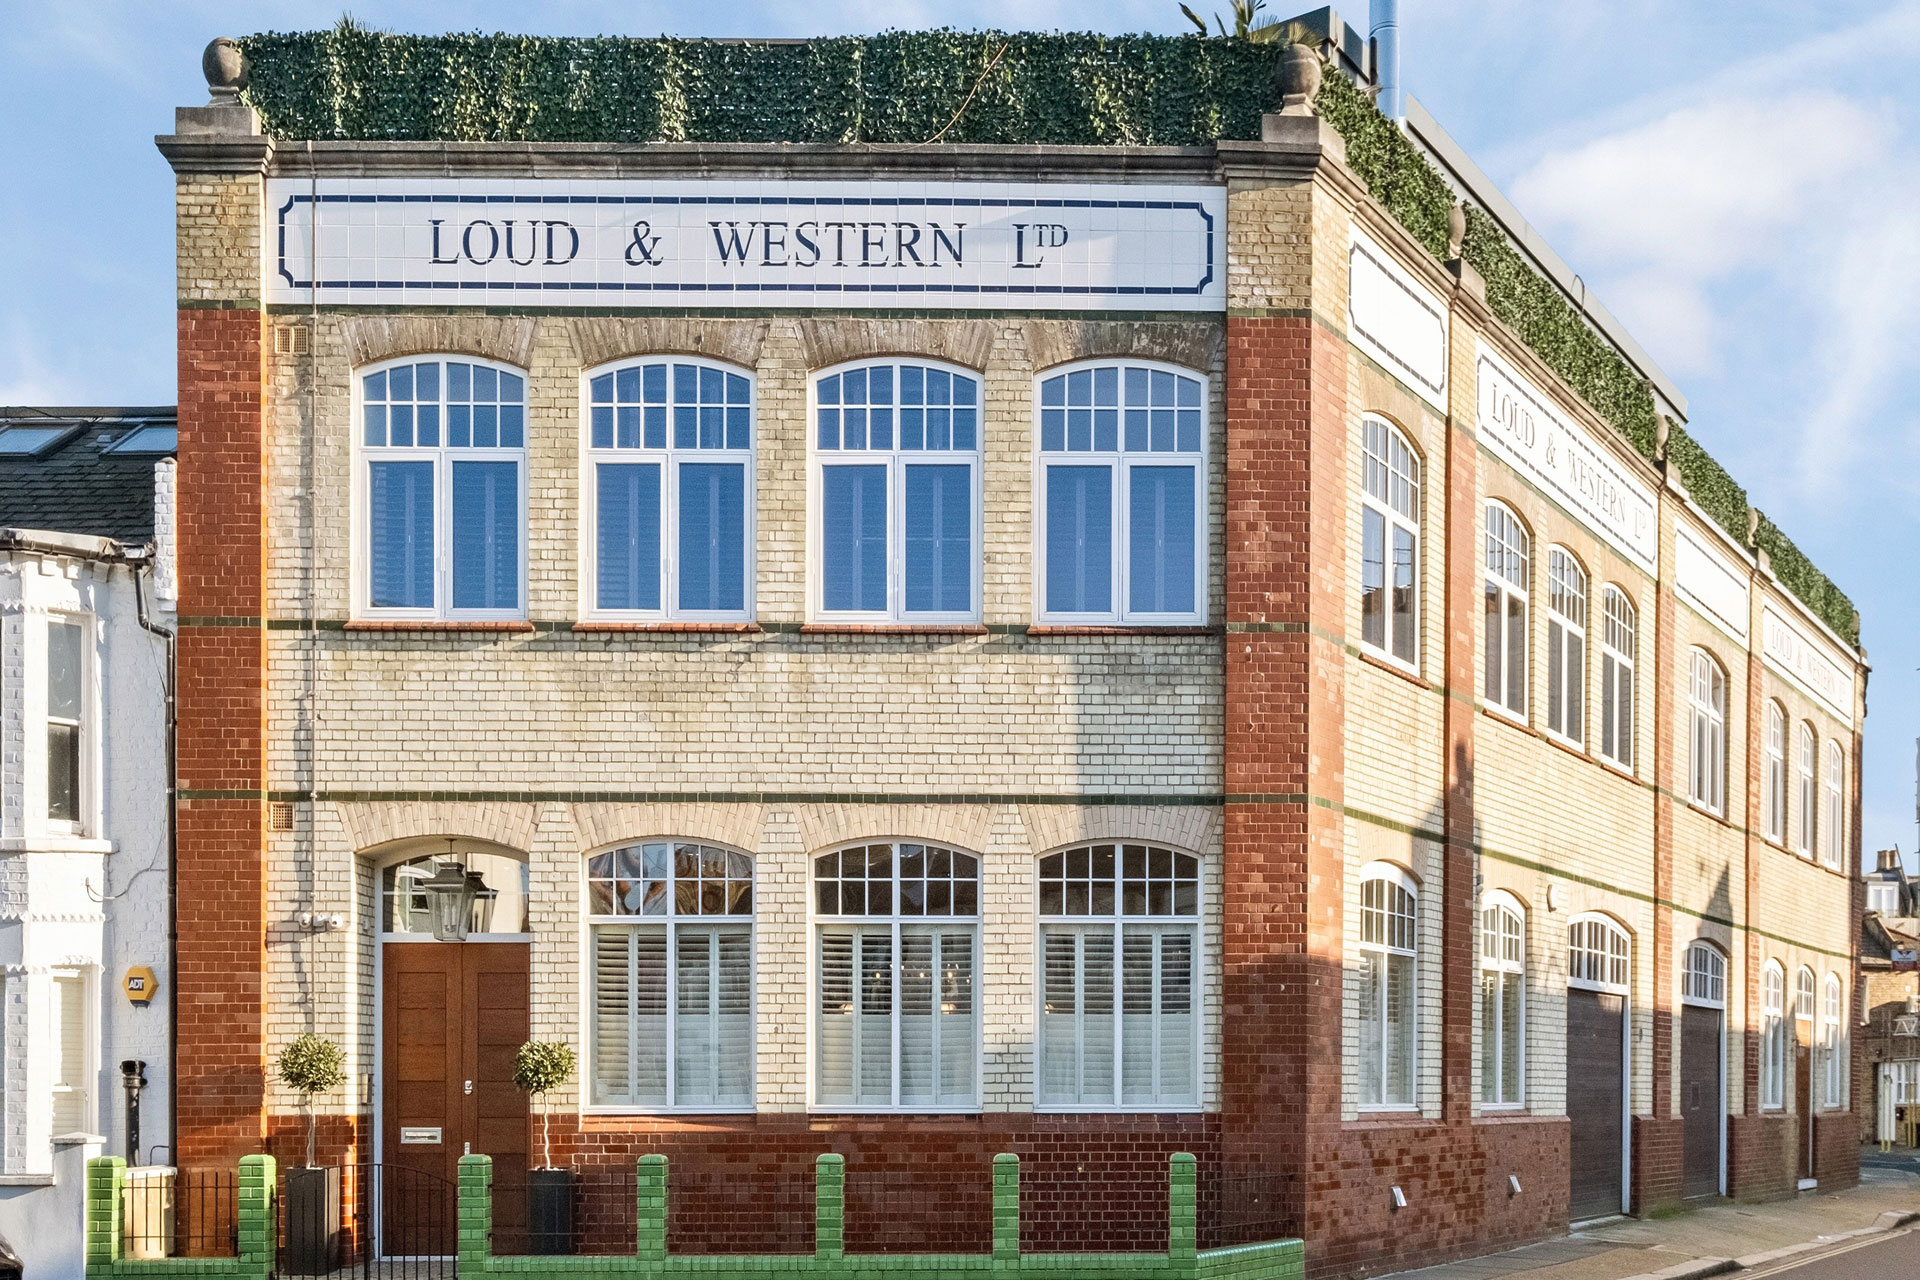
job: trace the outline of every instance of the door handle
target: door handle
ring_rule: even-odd
[[[464,1093],[470,1096],[473,1092],[473,1081],[469,1079],[464,1082]]]

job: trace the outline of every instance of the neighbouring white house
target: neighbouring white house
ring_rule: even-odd
[[[84,1162],[99,1154],[122,1155],[133,1165],[171,1163],[171,672],[176,590],[173,551],[174,410],[160,409],[0,409],[0,1234],[34,1280],[76,1280],[83,1275]],[[122,1064],[145,1078],[134,1133]]]

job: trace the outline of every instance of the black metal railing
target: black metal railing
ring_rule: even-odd
[[[238,1255],[238,1176],[234,1170],[191,1169],[163,1172],[136,1168],[128,1172],[123,1185],[124,1209],[122,1244],[124,1255],[132,1259],[187,1258],[231,1258]]]
[[[402,1165],[362,1163],[315,1169],[287,1168],[280,1175],[278,1274],[284,1276],[377,1277],[381,1280],[455,1280],[457,1248],[457,1191],[453,1181],[434,1173]]]

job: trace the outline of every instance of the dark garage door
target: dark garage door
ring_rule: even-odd
[[[1623,1054],[1625,996],[1572,988],[1568,992],[1567,1049],[1568,1078],[1567,1109],[1571,1124],[1570,1145],[1571,1183],[1570,1216],[1574,1221],[1622,1212],[1625,1081]]]
[[[1720,1193],[1721,1117],[1723,1094],[1723,1069],[1721,1035],[1722,1011],[1688,1004],[1682,1011],[1682,1071],[1681,1094],[1684,1137],[1683,1195],[1689,1198],[1715,1196]]]

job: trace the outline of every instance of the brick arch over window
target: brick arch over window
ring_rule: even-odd
[[[694,801],[673,803],[583,802],[570,806],[582,854],[645,839],[672,838],[724,844],[746,852],[760,847],[765,820],[764,804]]]
[[[1086,360],[1146,360],[1178,365],[1202,372],[1214,370],[1221,356],[1225,329],[1166,325],[1128,321],[1077,320],[1046,318],[1027,320],[1023,326],[1027,349],[1036,376],[1055,366]]]
[[[917,804],[879,805],[806,804],[793,807],[805,849],[817,853],[837,845],[890,840],[926,841],[946,845],[977,855],[985,851],[993,824],[993,805]]]
[[[356,367],[411,355],[476,356],[526,369],[531,366],[535,321],[530,318],[454,316],[354,316],[345,322],[352,362]]]
[[[1002,325],[995,321],[918,320],[856,316],[838,317],[822,316],[802,318],[797,325],[808,369],[818,372],[843,363],[894,358],[944,361],[982,375]]]
[[[736,365],[751,372],[758,364],[770,323],[717,322],[707,317],[611,317],[579,317],[566,320],[568,334],[583,369],[640,357],[670,355],[710,359]]]
[[[1030,846],[1036,850],[1050,850],[1074,844],[1104,841],[1138,841],[1200,851],[1211,849],[1219,816],[1217,809],[1199,806],[1053,805],[1022,805],[1019,811]]]
[[[526,850],[532,847],[536,817],[535,805],[503,802],[348,802],[334,806],[356,853],[366,854],[396,841],[420,838],[462,838],[480,840],[512,849]]]

